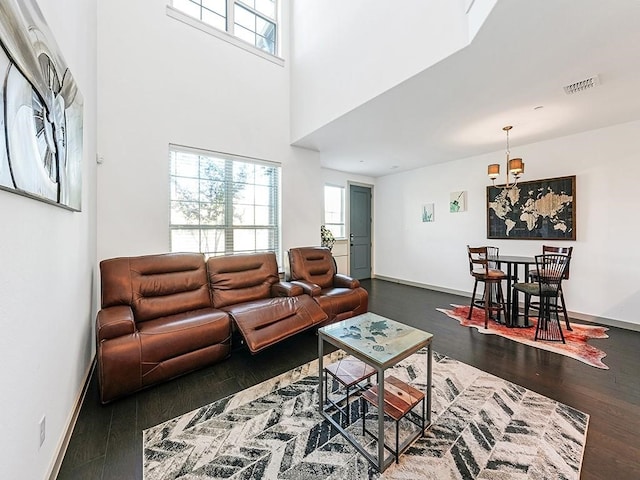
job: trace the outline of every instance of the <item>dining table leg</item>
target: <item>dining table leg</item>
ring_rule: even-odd
[[[510,311],[506,322],[508,326],[513,326],[514,319],[511,308],[512,302],[512,283],[511,279],[512,271],[512,264],[508,262],[507,267],[507,307]],[[506,312],[504,317],[507,317],[507,313]]]
[[[511,318],[511,326],[518,327],[519,307],[519,303],[518,292],[510,288],[511,298],[510,310]],[[512,284],[518,283],[518,272],[519,264],[514,262],[512,271],[513,279]]]

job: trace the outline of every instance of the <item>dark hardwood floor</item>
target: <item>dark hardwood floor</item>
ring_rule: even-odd
[[[467,304],[466,298],[378,280],[369,280],[361,282],[370,294],[370,311],[434,333],[435,350],[583,411],[591,415],[581,478],[585,480],[597,479],[616,480],[640,479],[640,333],[611,327],[608,339],[589,340],[592,344],[608,353],[604,360],[611,370],[596,369],[573,359],[520,344],[497,336],[480,334],[474,329],[462,327],[455,321],[436,311],[437,307],[446,307],[452,303]],[[95,371],[92,379],[57,479],[142,479],[142,430],[244,389],[311,360],[317,356],[317,339],[314,332],[304,332],[253,357],[245,348],[236,349],[230,358],[218,364],[104,406],[99,403]]]

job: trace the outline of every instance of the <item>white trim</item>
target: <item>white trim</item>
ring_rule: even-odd
[[[169,143],[169,151],[174,150],[186,153],[191,153],[204,156],[217,156],[232,160],[237,160],[241,161],[245,160],[255,164],[260,164],[268,166],[282,167],[282,163],[258,158],[241,155],[198,148],[173,143]]]
[[[243,40],[228,33],[218,29],[197,19],[186,14],[168,4],[166,7],[167,16],[193,27],[201,31],[233,45],[255,55],[265,59],[284,68],[285,60],[280,57],[272,55],[265,51],[257,48],[253,45]]]
[[[467,297],[471,298],[471,292],[462,291],[438,286],[394,278],[395,277],[389,277],[377,274],[371,276],[373,278],[394,283],[416,287],[440,292],[450,294]]]
[[[82,406],[84,402],[90,383],[91,375],[96,365],[96,357],[94,357],[85,374],[82,388],[77,397],[73,408],[67,421],[67,426],[64,433],[59,442],[56,455],[52,464],[50,465],[48,475],[44,476],[50,480],[56,480],[58,475],[74,429]]]

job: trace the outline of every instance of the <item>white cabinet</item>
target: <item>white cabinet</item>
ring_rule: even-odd
[[[349,244],[347,239],[338,239],[333,246],[332,250],[332,254],[335,259],[338,273],[348,274],[349,268],[349,260],[348,256],[349,250]]]

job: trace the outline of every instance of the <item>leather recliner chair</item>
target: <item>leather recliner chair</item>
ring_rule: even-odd
[[[217,362],[229,356],[231,349],[231,328],[227,313],[214,308],[211,301],[204,255],[195,253],[175,253],[171,254],[125,257],[104,260],[100,263],[102,290],[101,308],[96,320],[97,356],[101,401],[106,403],[124,395]]]
[[[256,353],[269,346],[326,320],[327,316],[320,306],[304,293],[301,287],[287,282],[280,281],[275,254],[269,253],[242,254],[212,257],[207,260],[207,268],[212,299],[215,307],[228,313],[244,339],[251,353]]]
[[[290,249],[288,253],[289,259],[289,276],[292,284],[301,286],[304,292],[312,297],[320,306],[329,317],[323,324],[325,325],[368,312],[368,292],[360,286],[359,281],[346,275],[337,273],[336,263],[329,249],[325,247],[302,247]]]

